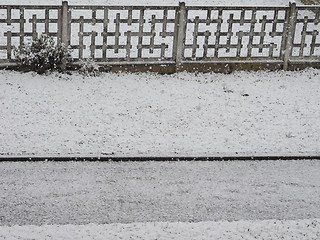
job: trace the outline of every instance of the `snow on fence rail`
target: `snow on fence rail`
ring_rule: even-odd
[[[63,2],[62,6],[0,6],[0,63],[14,62],[13,47],[25,44],[43,33],[54,37],[58,43],[63,43],[69,45],[74,49],[72,57],[75,61],[84,58],[92,58],[99,62],[108,64],[117,63],[171,63],[178,67],[184,63],[223,62],[241,62],[246,61],[259,62],[263,61],[279,63],[284,69],[288,69],[289,63],[294,61],[309,62],[319,62],[320,54],[320,21],[319,17],[320,6],[296,6],[295,2],[286,7],[201,7],[185,6],[184,2],[177,6],[164,7],[136,6],[69,6],[67,2]]]

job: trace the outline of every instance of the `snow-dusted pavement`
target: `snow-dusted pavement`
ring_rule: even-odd
[[[277,219],[288,220],[320,218],[320,161],[314,161],[284,161],[220,162],[139,162],[118,163],[110,162],[68,162],[62,163],[56,162],[0,163],[0,170],[0,225],[59,224],[120,223],[143,222],[175,222],[179,221],[188,222],[230,220],[258,220]]]
[[[242,238],[247,239],[320,239],[320,161],[259,161],[241,162],[139,162],[116,163],[112,162],[50,162],[0,163],[0,239],[150,239],[238,239]]]

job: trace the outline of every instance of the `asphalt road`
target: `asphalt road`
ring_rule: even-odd
[[[120,223],[155,221],[192,221],[223,220],[286,219],[320,218],[320,161],[314,160],[302,161],[274,161],[178,162],[0,162],[0,225],[5,226],[17,225],[112,223]]]

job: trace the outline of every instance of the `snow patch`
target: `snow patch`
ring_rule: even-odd
[[[288,240],[297,239],[302,240],[319,239],[320,235],[320,219],[307,219],[305,220],[285,220],[243,221],[229,222],[227,221],[191,223],[177,222],[172,223],[166,222],[119,224],[112,224],[98,225],[94,224],[82,225],[56,225],[0,227],[0,238],[7,239],[13,240],[18,239],[75,239],[115,239],[172,239],[176,240],[191,239],[197,240],[216,239],[280,239]]]

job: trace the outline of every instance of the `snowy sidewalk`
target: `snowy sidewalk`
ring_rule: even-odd
[[[153,239],[164,240],[190,240],[235,239],[247,239],[245,240],[258,239],[271,240],[278,239],[291,240],[295,239],[300,240],[316,240],[320,238],[320,219],[308,219],[306,220],[292,220],[284,221],[275,220],[253,221],[243,221],[229,222],[225,221],[213,222],[185,223],[180,222],[176,223],[159,222],[151,223],[112,224],[98,225],[94,224],[82,225],[57,225],[0,227],[0,239],[6,240],[25,239],[40,239],[44,240],[55,239],[63,240],[80,239],[103,240],[108,239],[112,240],[125,239],[142,239],[149,240]]]

